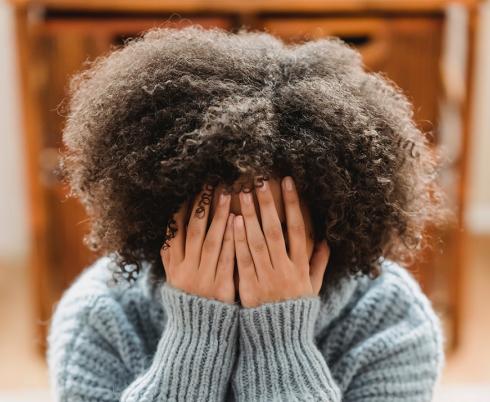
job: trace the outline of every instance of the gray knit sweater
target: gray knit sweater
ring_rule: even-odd
[[[384,261],[381,275],[375,280],[364,277],[348,278],[338,283],[325,301],[317,297],[308,297],[266,304],[255,308],[246,308],[185,293],[168,285],[152,281],[146,265],[132,286],[122,282],[116,285],[110,283],[109,257],[102,257],[84,271],[64,294],[55,309],[49,328],[47,356],[52,390],[57,401],[250,401],[361,401],[365,402],[430,401],[444,362],[443,343],[440,321],[429,302],[410,273],[392,262]]]

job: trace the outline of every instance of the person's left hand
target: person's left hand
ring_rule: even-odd
[[[317,243],[310,260],[308,259],[305,226],[300,206],[300,201],[292,178],[288,176],[282,179],[281,186],[286,215],[289,246],[289,256],[286,247],[281,225],[269,185],[265,179],[263,185],[255,189],[260,209],[262,229],[258,220],[251,192],[240,192],[241,215],[236,216],[234,222],[234,230],[235,248],[239,277],[239,291],[242,307],[256,307],[265,303],[297,298],[305,296],[315,296],[319,293],[330,254],[330,250],[325,240]]]

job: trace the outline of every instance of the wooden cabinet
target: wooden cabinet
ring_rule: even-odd
[[[338,36],[359,49],[368,70],[382,72],[405,91],[414,104],[416,123],[429,134],[435,147],[438,143],[439,100],[445,95],[440,76],[441,55],[446,18],[444,2],[367,1],[363,2],[287,2],[265,1],[259,4],[215,1],[204,4],[183,0],[179,2],[165,1],[157,2],[144,0],[139,2],[95,1],[78,2],[68,1],[11,1],[16,10],[17,32],[22,80],[26,152],[29,178],[33,251],[32,259],[32,288],[36,296],[36,321],[39,325],[39,343],[43,348],[49,318],[54,304],[76,276],[95,258],[82,244],[82,236],[88,229],[86,217],[77,200],[65,199],[66,191],[57,180],[54,171],[58,161],[65,110],[67,85],[70,75],[83,67],[85,59],[93,59],[124,43],[125,39],[136,35],[152,26],[164,24],[179,27],[195,23],[207,27],[219,27],[234,31],[242,26],[269,31],[290,43],[332,35]],[[448,344],[456,345],[460,316],[460,287],[462,267],[462,247],[461,234],[464,205],[467,150],[469,135],[469,101],[462,105],[464,123],[461,135],[463,145],[457,163],[452,167],[454,179],[451,190],[458,213],[458,223],[447,228],[443,236],[449,239],[443,253],[428,253],[424,261],[420,261],[411,268],[447,325]],[[466,2],[464,6],[470,14],[469,41],[472,50],[475,24],[475,2]],[[473,51],[469,55],[469,72],[465,82],[470,83]],[[468,98],[472,92],[469,85]]]
[[[437,122],[437,98],[440,93],[439,66],[442,38],[443,14],[423,17],[343,17],[305,18],[264,18],[259,21],[259,27],[290,42],[294,42],[323,37],[330,35],[338,36],[351,45],[356,46],[361,53],[367,69],[378,72],[382,72],[404,90],[415,103],[415,119],[421,129],[427,132],[433,129],[433,123]]]

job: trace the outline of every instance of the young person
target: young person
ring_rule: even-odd
[[[183,29],[155,28],[94,62],[71,80],[69,112],[63,135],[65,146],[61,167],[72,194],[80,199],[91,219],[91,231],[84,240],[100,257],[77,278],[57,305],[50,325],[47,355],[54,396],[60,401],[347,401],[430,401],[444,362],[443,339],[439,318],[411,274],[404,268],[424,245],[426,223],[441,220],[441,193],[436,181],[437,159],[425,135],[413,123],[411,106],[400,90],[380,75],[365,71],[359,53],[333,37],[290,46],[269,34],[242,30],[237,33],[191,27]]]

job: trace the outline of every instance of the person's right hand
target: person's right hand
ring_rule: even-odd
[[[215,213],[208,231],[206,232],[211,201],[213,197],[213,188],[205,187],[196,197],[193,203],[192,212],[186,229],[185,220],[187,215],[188,203],[184,203],[174,217],[177,227],[176,236],[168,241],[168,247],[162,248],[160,252],[168,283],[172,286],[188,293],[233,304],[235,300],[235,286],[233,278],[235,254],[233,232],[233,223],[234,215],[229,213],[231,196],[230,194],[221,193]]]

